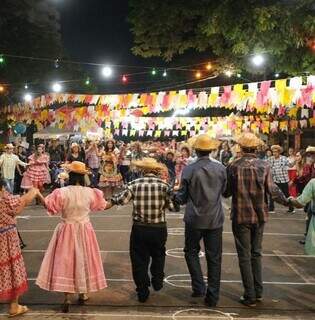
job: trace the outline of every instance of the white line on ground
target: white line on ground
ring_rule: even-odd
[[[23,318],[36,317],[51,317],[55,318],[59,316],[63,319],[68,318],[76,317],[80,317],[80,319],[86,319],[85,317],[120,318],[128,319],[129,318],[143,318],[172,319],[173,315],[153,314],[134,314],[104,313],[98,312],[100,313],[74,313],[72,312],[67,314],[54,312],[28,312],[23,315]],[[214,316],[198,315],[188,316],[179,315],[175,318],[180,319],[227,319],[229,318],[218,317],[218,315]],[[272,318],[260,317],[243,318],[237,317],[237,320],[292,320],[292,318],[282,317],[276,317],[272,316]],[[5,313],[0,313],[0,317],[1,316],[7,317],[9,315]]]
[[[285,256],[282,251],[276,250],[273,252],[275,253],[277,257],[279,257],[281,261],[285,263],[288,267],[298,275],[301,279],[307,283],[310,283],[315,282],[315,279],[311,276],[309,275],[296,264],[295,263],[291,261],[290,257]]]
[[[306,255],[298,254],[287,254],[283,253],[279,254],[263,253],[264,258],[265,257],[281,257],[300,258],[305,258],[314,259],[315,257],[315,256]],[[129,255],[129,250],[101,250],[100,253],[119,254],[123,254],[128,253]],[[32,250],[23,249],[22,253],[44,253],[47,251],[42,249],[34,250],[36,249]],[[237,253],[225,253],[227,252],[223,253],[223,256],[237,256]],[[177,248],[173,249],[170,249],[167,251],[172,250],[183,250],[183,248]],[[176,256],[172,255],[166,254],[171,257],[174,257]],[[183,257],[177,256],[176,257],[177,258],[184,258],[184,255]],[[204,256],[203,254],[202,257]]]
[[[104,213],[106,214],[94,214],[90,215],[90,219],[97,218],[132,218],[132,214],[124,214],[118,215],[112,214],[108,214]],[[19,216],[16,218],[20,219],[24,219],[28,220],[32,219],[36,219],[40,218],[41,219],[45,218],[50,219],[60,219],[60,217],[58,216],[38,215],[29,215],[25,216]],[[299,221],[305,221],[305,219],[303,218],[292,218],[284,216],[285,217],[270,218],[267,220],[280,220]],[[183,218],[183,214],[168,214],[170,215],[166,215],[168,221],[169,220],[182,220]],[[224,217],[229,218],[229,215]]]
[[[129,230],[106,229],[95,229],[95,232],[102,233],[129,233],[131,232],[130,228]],[[266,232],[268,233],[264,233],[264,236],[280,236],[297,237],[301,237],[301,234],[280,233],[270,233]],[[19,232],[22,233],[28,233],[35,232],[33,233],[48,232],[54,232],[54,229],[50,230],[39,230],[41,229],[36,230],[32,229],[22,230],[19,229]],[[169,228],[169,235],[183,235],[184,231],[184,229],[182,228],[173,228],[176,229],[178,233],[174,234],[172,234],[172,228]],[[231,232],[223,232],[223,234],[234,234]]]
[[[302,282],[304,283],[298,282],[282,282],[264,281],[263,284],[268,285],[290,285],[295,286],[293,285],[300,286],[315,286],[315,283],[308,283]],[[107,281],[112,282],[133,282],[133,280],[131,279],[124,279],[116,278],[118,279],[110,278],[106,278]],[[242,281],[240,280],[221,280],[221,283],[242,283]],[[182,282],[186,282],[190,283],[191,282],[190,278],[188,279],[179,279],[171,280],[171,282],[177,282],[181,283]],[[36,278],[28,278],[29,281],[36,281]],[[169,284],[170,284],[168,280],[167,282],[165,278],[164,280],[165,282]],[[190,275],[187,275],[187,277],[190,277]],[[178,276],[182,276],[184,275],[180,275]]]

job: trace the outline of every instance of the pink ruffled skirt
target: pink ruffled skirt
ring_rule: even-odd
[[[94,230],[90,222],[86,223],[60,223],[56,228],[47,250],[36,281],[36,284],[44,290],[69,293],[85,293],[98,291],[107,287],[99,247]]]

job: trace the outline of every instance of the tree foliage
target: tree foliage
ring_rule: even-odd
[[[219,67],[230,65],[236,68],[251,70],[248,60],[249,55],[259,52],[265,53],[268,58],[268,66],[272,70],[290,73],[302,72],[315,70],[315,51],[311,47],[315,40],[315,5],[313,0],[204,0],[193,1],[177,0],[130,0],[130,12],[129,19],[134,37],[133,53],[145,57],[161,57],[168,61],[190,49],[209,52],[209,56],[216,60]]]
[[[52,2],[45,0],[1,0],[0,11],[0,54],[4,55],[5,63],[0,66],[0,83],[4,84],[8,84],[8,95],[17,95],[19,100],[22,92],[18,91],[24,89],[24,83],[29,83],[34,95],[49,90],[50,84],[52,80],[71,79],[82,75],[81,71],[71,65],[66,65],[60,64],[57,70],[55,66],[54,60],[58,58],[65,58],[65,53],[63,48],[60,30],[59,15]],[[51,59],[52,61],[25,59],[16,58],[8,56],[5,54],[20,56]]]

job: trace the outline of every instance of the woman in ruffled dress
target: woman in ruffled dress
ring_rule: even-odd
[[[117,166],[118,168],[118,150],[115,149],[115,145],[113,140],[108,140],[105,144],[105,148],[101,156],[100,174],[99,185],[98,185],[103,191],[106,199],[110,199],[113,194],[117,191],[117,189],[123,185],[123,180],[122,176],[118,171]]]
[[[48,178],[47,174],[49,169],[49,156],[45,153],[42,145],[37,145],[36,152],[29,156],[28,161],[29,166],[24,174],[21,185],[22,189],[29,189],[33,187],[37,188],[42,191],[43,185],[48,182]]]
[[[11,317],[20,315],[28,311],[27,307],[19,304],[19,297],[27,291],[28,287],[26,271],[22,254],[21,253],[20,242],[16,226],[16,217],[24,208],[26,206],[31,203],[33,199],[39,195],[39,190],[34,188],[30,189],[24,196],[14,196],[5,190],[5,183],[0,177],[0,260],[0,301],[9,302],[9,315]]]
[[[36,282],[38,286],[45,290],[59,292],[63,292],[65,295],[64,303],[62,307],[62,312],[69,312],[70,302],[70,294],[79,294],[79,303],[82,304],[88,299],[87,293],[94,292],[104,289],[107,286],[102,263],[99,246],[97,240],[93,227],[89,219],[89,215],[91,211],[97,211],[110,208],[110,204],[105,201],[102,191],[94,188],[85,187],[84,175],[88,173],[85,164],[81,162],[74,161],[66,167],[69,172],[69,186],[57,189],[45,198],[41,197],[42,202],[45,204],[49,215],[60,215],[62,220],[57,226],[50,242],[41,266]]]

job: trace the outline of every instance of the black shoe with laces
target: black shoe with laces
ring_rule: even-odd
[[[251,307],[256,307],[256,300],[251,299],[243,297],[244,296],[241,296],[239,302],[246,306]]]
[[[141,289],[143,290],[139,290],[137,293],[138,299],[139,302],[144,303],[148,300],[150,293],[149,289]]]
[[[211,308],[215,308],[217,306],[217,302],[212,301],[209,297],[206,296],[204,300],[206,306]]]

